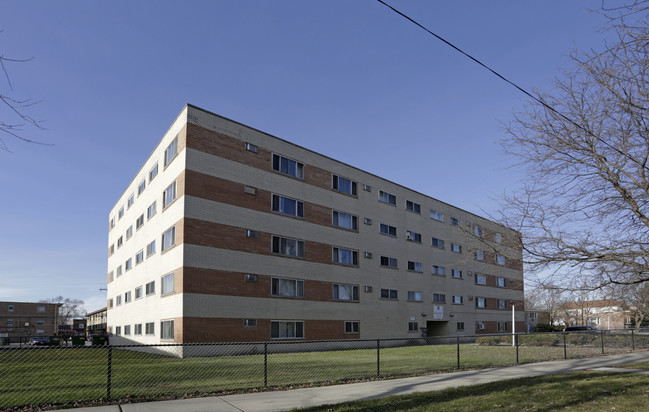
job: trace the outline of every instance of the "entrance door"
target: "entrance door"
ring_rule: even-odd
[[[427,321],[427,336],[448,336],[449,334],[448,321]]]

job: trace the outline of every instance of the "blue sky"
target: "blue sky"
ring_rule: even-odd
[[[524,104],[524,95],[373,0],[291,1],[22,1],[6,0],[0,6],[0,55],[17,59],[34,57],[30,62],[7,65],[14,91],[0,78],[0,91],[16,98],[29,98],[41,102],[27,111],[35,118],[45,120],[45,130],[25,129],[22,135],[54,146],[31,145],[4,137],[12,153],[0,152],[0,300],[34,301],[59,295],[85,300],[88,311],[104,306],[109,211],[185,104],[190,103],[350,164],[485,217],[499,208],[491,197],[518,186],[522,176],[508,166],[513,163],[500,150],[503,127]],[[603,19],[587,9],[600,6],[600,1],[417,1],[391,0],[393,5],[525,88],[548,89],[558,69],[567,66],[567,53],[573,48],[601,48]],[[12,121],[5,109],[0,109],[1,120]]]

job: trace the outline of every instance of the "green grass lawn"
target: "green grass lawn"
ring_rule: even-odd
[[[389,411],[490,411],[496,410],[515,411],[602,411],[606,410],[623,411],[643,411],[649,409],[649,375],[629,373],[576,372],[565,374],[512,380],[409,395],[385,397],[380,399],[298,409],[302,412],[315,412],[334,411],[338,412]]]
[[[268,354],[266,383],[264,379],[264,355],[255,355],[181,358],[126,350],[112,349],[110,393],[112,398],[146,398],[223,392],[268,387],[284,387],[294,385],[329,384],[377,377],[376,349],[367,349],[275,354]],[[28,404],[80,402],[106,398],[108,386],[108,351],[104,348],[26,348],[21,350],[0,350],[0,408]],[[380,377],[394,377],[457,370],[457,345],[427,345],[380,349]],[[516,348],[507,345],[485,346],[467,344],[460,347],[460,367],[466,369],[513,365],[516,361]],[[519,351],[519,363],[526,363],[563,358],[563,347],[536,347],[520,346]],[[602,349],[582,348],[583,357]],[[576,351],[569,356],[575,357]]]

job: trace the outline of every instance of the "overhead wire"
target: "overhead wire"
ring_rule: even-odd
[[[584,132],[588,135],[593,137],[608,147],[642,167],[649,170],[649,167],[645,166],[631,156],[612,145],[574,121],[567,116],[560,112],[550,105],[499,73],[487,65],[439,35],[435,33],[417,21],[382,0],[376,0],[394,12],[417,26],[455,50],[489,71],[499,78],[512,86],[544,107]]]

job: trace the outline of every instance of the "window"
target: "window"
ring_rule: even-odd
[[[166,275],[164,275],[161,279],[161,295],[167,295],[175,292],[175,286],[174,284],[175,280],[174,273],[170,273]]]
[[[132,298],[132,292],[130,291],[126,291],[124,295],[124,303],[126,304],[131,302]]]
[[[588,325],[600,325],[600,318],[594,317],[589,317],[587,321]]]
[[[332,211],[332,220],[333,226],[353,230],[357,230],[357,225],[358,220],[357,216],[355,216],[345,213],[337,211]]]
[[[256,328],[258,323],[257,324],[257,319],[244,319],[244,325],[242,326],[249,328]]]
[[[480,274],[475,274],[475,284],[480,285],[486,285],[486,275]]]
[[[441,266],[433,265],[432,268],[432,274],[434,275],[438,275],[445,276],[445,267]]]
[[[245,145],[245,149],[254,153],[258,153],[258,147],[255,145],[250,143],[246,143]]]
[[[477,308],[486,308],[486,298],[482,297],[476,297],[475,299]]]
[[[462,278],[462,271],[457,269],[452,269],[452,277],[454,278],[458,278],[458,279]]]
[[[146,250],[146,256],[147,258],[154,254],[155,254],[156,250],[155,240],[153,241],[147,245]]]
[[[132,258],[129,258],[125,263],[125,271],[127,271],[131,269],[132,267]]]
[[[433,237],[432,240],[432,246],[438,248],[444,249],[444,240]]]
[[[109,249],[109,253],[110,255],[114,254],[115,246],[116,245],[112,244],[111,245]]]
[[[498,233],[495,233],[494,236],[494,241],[497,243],[502,243],[502,234]]]
[[[368,218],[364,218],[364,224],[368,225],[372,225],[372,220]]]
[[[141,182],[138,186],[138,197],[144,192],[146,185],[146,179],[145,179],[141,181]]]
[[[156,209],[157,209],[156,205],[157,201],[155,201],[148,207],[147,212],[147,219],[149,219],[155,215],[157,211]]]
[[[452,217],[450,219],[450,224],[453,226],[459,226],[459,219]]]
[[[371,192],[371,186],[366,184],[363,184],[363,190],[370,192]]]
[[[420,204],[410,201],[406,201],[406,210],[414,212],[420,214],[421,212],[421,208]]]
[[[304,203],[290,198],[274,194],[272,196],[272,210],[276,212],[282,213],[287,215],[299,217],[304,217]]]
[[[275,296],[290,297],[295,297],[300,298],[304,297],[304,281],[302,280],[291,279],[281,278],[272,278],[271,289],[271,295]]]
[[[421,262],[409,261],[408,262],[408,270],[418,272],[423,273],[423,266]]]
[[[506,262],[506,257],[502,255],[497,255],[496,260],[496,262],[498,265],[505,266]]]
[[[358,265],[358,251],[343,248],[333,247],[332,256],[332,262],[347,265]]]
[[[497,322],[497,331],[500,332],[507,332],[507,322]]]
[[[463,296],[455,295],[453,295],[452,298],[452,303],[455,304],[463,304]]]
[[[437,293],[433,293],[432,297],[432,301],[436,303],[445,303],[445,294]]]
[[[476,323],[476,330],[482,330],[486,329],[486,326],[484,322],[478,321]]]
[[[123,244],[123,236],[120,236],[117,241],[117,248],[119,249]]]
[[[396,300],[398,299],[398,291],[393,289],[381,289],[381,299],[385,299]]]
[[[115,329],[115,335],[120,336],[121,334],[121,326],[116,326]]]
[[[7,319],[7,327],[13,327],[14,325],[14,320],[12,319]]]
[[[116,277],[120,277],[122,274],[122,267],[120,264],[116,269]]]
[[[110,227],[111,229],[115,227],[115,218],[113,218],[115,217],[111,218],[110,223]]]
[[[127,241],[132,237],[133,233],[133,229],[132,225],[127,229],[126,234],[126,239]]]
[[[369,252],[368,251],[364,252],[365,259],[366,258],[371,259],[373,256],[372,252]]]
[[[143,226],[144,222],[144,214],[143,214],[139,216],[136,221],[136,230],[139,230],[140,227]]]
[[[506,279],[503,277],[497,277],[497,286],[500,287],[506,287]]]
[[[135,298],[136,300],[141,299],[143,295],[142,294],[142,286],[140,286],[135,288]]]
[[[398,267],[398,263],[397,258],[393,258],[384,256],[381,256],[380,261],[380,265],[386,267],[392,268],[396,268]]]
[[[398,236],[397,235],[397,231],[396,227],[381,223],[380,226],[380,233],[394,237]]]
[[[335,300],[354,301],[358,301],[358,286],[354,285],[334,284],[333,287],[333,299]]]
[[[276,254],[293,257],[297,257],[304,258],[304,241],[276,236],[272,236],[272,252]]]
[[[134,335],[142,335],[142,324],[135,324],[134,327]]]
[[[281,173],[301,179],[303,179],[304,171],[304,165],[296,161],[282,156],[277,154],[272,154],[272,169]]]
[[[504,299],[498,299],[497,302],[498,309],[507,309],[506,300]]]
[[[108,282],[112,282],[114,279],[114,271],[110,271],[112,272],[109,272],[108,277]]]
[[[122,298],[121,295],[117,295],[115,298],[116,306],[121,306],[122,302]]]
[[[482,229],[479,225],[475,225],[473,229],[474,229],[474,235],[479,237],[482,236]]]
[[[463,331],[465,329],[464,322],[457,322],[456,325],[456,330],[461,331]]]
[[[408,301],[414,301],[419,302],[423,301],[423,296],[421,291],[408,291]]]
[[[396,206],[396,196],[388,193],[387,192],[379,191],[379,201]]]
[[[151,295],[155,293],[155,281],[151,281],[145,285],[145,291],[146,295]]]
[[[271,339],[291,339],[304,338],[304,322],[300,321],[271,321]]]
[[[485,256],[485,252],[481,250],[477,251],[476,252],[476,259],[482,261],[484,261]]]
[[[408,325],[408,331],[411,332],[417,332],[418,330],[418,322],[409,322]]]
[[[164,340],[173,340],[174,338],[174,320],[164,320],[160,322],[160,326],[161,334],[160,338]]]
[[[122,218],[124,215],[124,207],[121,207],[118,213],[118,220]]]
[[[177,154],[177,137],[175,137],[173,141],[170,144],[165,151],[164,156],[164,165],[165,167],[174,159]]]
[[[130,335],[131,333],[131,326],[129,325],[125,325],[124,328],[124,335]]]
[[[453,243],[451,243],[451,249],[452,251],[457,253],[461,253],[461,245]]]
[[[163,252],[175,246],[175,226],[174,226],[162,234],[162,252]]]
[[[348,334],[358,334],[359,332],[359,322],[357,321],[345,321],[344,323],[345,333]]]
[[[141,250],[136,253],[136,265],[141,263],[144,259],[144,250]]]
[[[406,231],[406,239],[414,242],[421,243],[421,234],[414,232],[410,231]]]
[[[258,232],[254,230],[248,229],[246,229],[245,232],[245,236],[248,238],[258,238]]]
[[[154,322],[150,322],[145,324],[145,334],[148,335],[154,335],[155,331],[154,324]]]
[[[158,172],[158,164],[156,163],[150,171],[149,174],[149,183],[157,176]]]
[[[175,181],[165,189],[163,193],[163,210],[171,204],[176,198],[176,181]]]
[[[353,195],[357,195],[357,182],[335,175],[333,175],[332,188],[343,193]]]
[[[132,193],[128,199],[127,204],[127,209],[131,209],[130,208],[134,203],[134,193],[133,195]]]
[[[442,222],[444,221],[444,217],[443,213],[432,210],[430,210],[430,217],[435,220]]]

